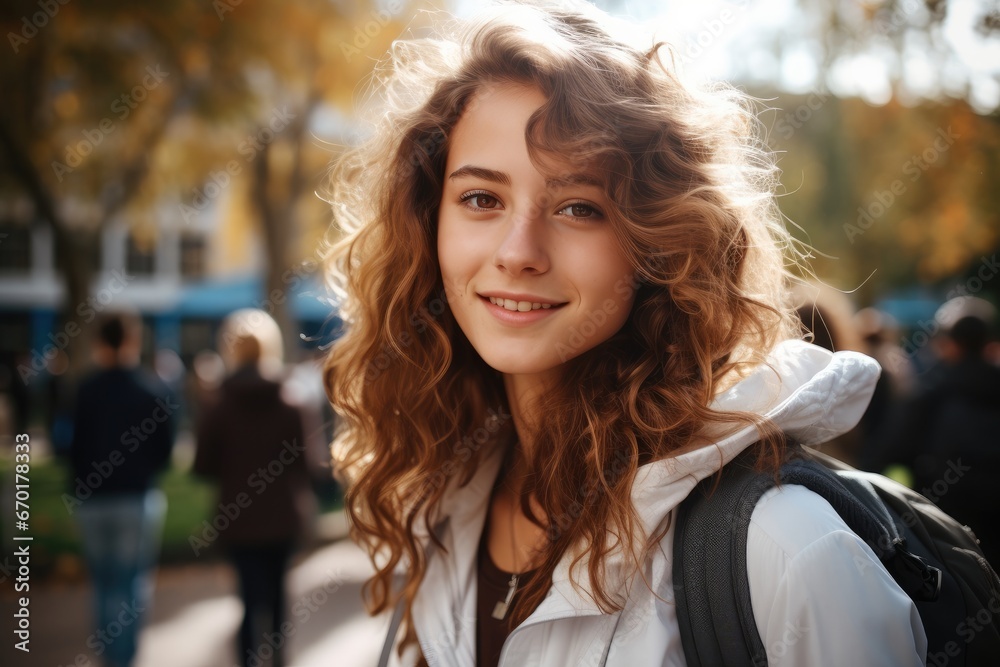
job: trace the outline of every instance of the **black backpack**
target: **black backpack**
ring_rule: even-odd
[[[860,472],[834,459],[799,447],[793,449],[795,458],[780,468],[780,483],[803,485],[826,499],[854,532],[868,544],[896,581],[916,604],[928,639],[927,665],[1000,665],[1000,634],[996,620],[1000,607],[1000,580],[985,558],[972,531],[952,519],[919,494],[883,476]],[[752,452],[746,451],[724,467],[719,477],[713,476],[702,481],[679,507],[675,530],[673,574],[678,619],[686,661],[690,667],[761,667],[767,665],[767,655],[752,613],[746,558],[747,536],[751,515],[762,494],[776,484],[773,473],[754,471]],[[971,632],[970,618],[980,630]]]

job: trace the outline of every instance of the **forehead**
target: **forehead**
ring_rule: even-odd
[[[603,186],[605,180],[598,170],[588,167],[586,161],[569,155],[547,154],[536,151],[529,159],[525,133],[529,118],[547,102],[545,94],[535,85],[503,82],[484,85],[470,98],[451,134],[447,161],[449,175],[455,169],[471,162],[478,164],[483,161],[530,163],[533,169],[544,174],[546,186],[554,188],[575,185]],[[482,164],[487,167],[496,165]]]
[[[546,97],[541,88],[534,84],[524,82],[506,81],[492,81],[483,83],[469,98],[463,110],[463,117],[477,111],[484,110],[497,106],[527,105],[536,109],[546,102]]]
[[[458,150],[475,147],[483,147],[497,143],[500,136],[507,142],[515,135],[523,137],[527,122],[531,115],[545,103],[546,98],[538,87],[511,83],[492,83],[485,85],[474,93],[468,101],[451,133],[451,146]]]

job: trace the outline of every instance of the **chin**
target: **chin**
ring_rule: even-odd
[[[499,354],[483,354],[480,351],[480,355],[488,366],[505,375],[532,375],[550,372],[562,365],[563,361],[556,356],[549,358],[539,358],[535,356],[515,353]]]

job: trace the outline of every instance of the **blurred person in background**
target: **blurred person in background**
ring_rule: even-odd
[[[883,463],[901,463],[912,468],[915,490],[926,496],[943,510],[974,529],[988,560],[993,564],[1000,562],[1000,389],[1000,370],[983,357],[991,337],[990,327],[996,313],[993,307],[983,300],[960,297],[943,305],[935,317],[941,330],[932,340],[939,364],[929,372],[923,385],[896,413],[887,432],[888,449]]]
[[[288,368],[283,386],[283,394],[287,400],[300,409],[305,427],[307,449],[306,454],[311,475],[311,485],[315,497],[322,507],[330,507],[342,497],[340,486],[334,476],[329,445],[333,438],[334,421],[332,408],[326,396],[322,370],[327,351],[317,347],[298,363]]]
[[[47,361],[46,368],[45,400],[46,420],[49,426],[50,445],[54,456],[65,457],[68,453],[71,442],[73,426],[73,406],[74,392],[69,377],[69,358],[65,351],[60,349]]]
[[[211,402],[226,376],[225,363],[217,352],[213,350],[202,350],[195,355],[192,361],[192,372],[187,375],[185,382],[185,394],[190,397],[189,415],[194,424],[200,423],[204,405]]]
[[[82,538],[84,553],[95,587],[97,637],[104,649],[97,652],[109,667],[132,665],[142,618],[148,610],[152,589],[150,573],[157,560],[166,506],[166,496],[155,486],[155,477],[168,464],[175,436],[177,401],[160,379],[139,369],[141,326],[138,317],[129,313],[106,314],[99,322],[93,355],[99,369],[81,382],[76,402],[70,450],[73,473],[72,494],[64,497],[68,509],[76,515]]]
[[[302,413],[282,396],[282,339],[277,323],[262,310],[245,309],[228,316],[219,334],[219,350],[230,372],[221,385],[214,400],[203,409],[197,430],[197,451],[193,472],[216,480],[219,485],[219,511],[226,511],[230,524],[219,535],[237,572],[244,608],[238,643],[242,665],[260,665],[273,654],[274,667],[284,664],[282,651],[287,639],[281,628],[284,621],[284,575],[297,541],[303,536],[311,507],[305,437]],[[283,641],[267,640],[276,633]]]
[[[19,359],[11,355],[0,361],[0,398],[3,402],[3,419],[0,425],[0,433],[9,434],[27,433],[29,408],[28,391],[28,384],[20,378],[16,370],[18,364],[30,363],[30,356],[21,354]]]
[[[876,460],[885,450],[886,429],[890,417],[899,404],[910,396],[914,387],[916,372],[913,364],[901,346],[894,342],[900,340],[899,327],[893,317],[869,306],[854,315],[854,326],[862,338],[864,347],[861,351],[878,361],[882,371],[871,401],[859,426],[863,433],[857,466],[863,469],[878,472]]]

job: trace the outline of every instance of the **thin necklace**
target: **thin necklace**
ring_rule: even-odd
[[[519,577],[519,573],[512,573],[511,578],[508,584],[508,590],[505,599],[496,603],[492,615],[493,619],[503,620],[507,613],[514,597],[518,589]],[[517,561],[516,556],[514,523],[514,511],[512,506],[510,513],[510,530],[512,563],[516,566]]]

